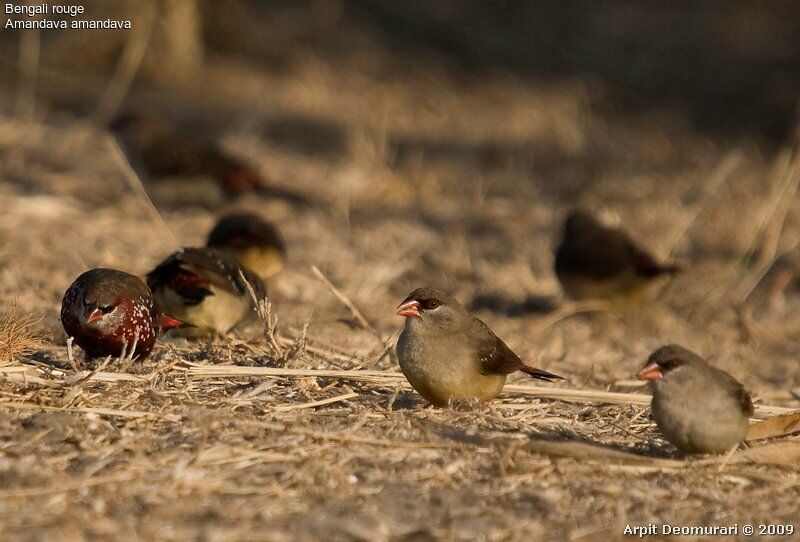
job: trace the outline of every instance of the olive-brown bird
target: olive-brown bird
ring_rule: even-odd
[[[657,425],[666,439],[681,451],[687,453],[723,453],[743,442],[747,434],[749,419],[755,411],[751,399],[742,385],[728,373],[709,365],[700,356],[678,345],[670,345],[659,348],[652,354],[637,375],[639,379],[649,381],[653,396],[651,410]]]
[[[555,272],[566,294],[575,300],[596,299],[633,301],[643,294],[655,278],[680,271],[680,267],[659,264],[653,257],[634,243],[624,231],[604,226],[587,212],[575,211],[568,216],[565,224],[563,239],[555,253]]]
[[[246,267],[258,274],[261,278],[266,280],[281,271],[286,253],[286,247],[283,239],[276,226],[254,213],[232,213],[221,217],[209,234],[207,242],[207,247],[230,254]]]
[[[129,113],[117,117],[108,126],[125,153],[132,167],[142,176],[149,193],[160,203],[175,204],[193,203],[210,207],[215,207],[244,194],[255,193],[268,197],[280,198],[295,203],[305,204],[308,200],[300,194],[270,185],[264,177],[242,160],[229,154],[215,142],[189,132],[180,130],[163,120]]]
[[[64,329],[86,353],[89,358],[112,355],[118,356],[124,353],[132,358],[145,358],[154,347],[159,331],[182,326],[182,322],[164,314],[156,309],[151,291],[140,279],[130,274],[113,269],[97,268],[82,273],[67,290],[63,298],[60,316]]]
[[[397,352],[401,369],[413,388],[434,405],[445,406],[455,400],[474,399],[485,401],[495,397],[502,391],[507,375],[516,371],[522,371],[535,378],[551,381],[562,377],[527,365],[479,319],[467,311],[458,300],[444,291],[428,288],[419,288],[410,294],[398,307],[397,314],[406,318],[404,329],[397,342]]]
[[[197,337],[224,334],[255,316],[253,301],[245,281],[250,284],[259,300],[265,297],[266,291],[264,284],[256,274],[223,253],[207,248],[182,248],[168,257],[147,275],[147,282],[152,291],[158,305],[187,324],[179,333],[188,337]]]

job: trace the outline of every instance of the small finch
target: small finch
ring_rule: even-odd
[[[253,168],[240,159],[231,155],[214,141],[208,140],[194,133],[179,130],[164,120],[132,114],[124,114],[110,122],[109,128],[125,153],[132,167],[142,176],[149,193],[159,202],[172,205],[193,203],[209,207],[215,207],[244,194],[252,193],[286,200],[293,203],[305,204],[309,201],[300,194],[273,186]]]
[[[653,395],[652,414],[664,437],[677,448],[686,453],[723,453],[744,441],[747,434],[749,419],[755,411],[751,399],[742,385],[728,373],[712,366],[696,354],[678,345],[667,345],[655,351],[636,375],[638,379],[649,381]]]
[[[445,406],[455,400],[472,399],[483,401],[492,399],[500,393],[505,383],[507,375],[520,370],[534,378],[551,381],[561,377],[526,364],[480,320],[465,309],[459,301],[444,291],[428,288],[419,288],[410,294],[398,307],[397,314],[406,318],[404,329],[397,342],[397,352],[401,369],[413,388],[434,405]]]
[[[182,326],[182,322],[159,312],[155,307],[151,291],[141,280],[130,274],[113,269],[97,268],[88,271],[79,276],[67,290],[62,301],[61,320],[65,330],[86,353],[88,357],[117,356],[123,353],[133,358],[144,358],[150,353],[154,346],[159,331]]]
[[[563,239],[555,253],[555,272],[566,294],[575,300],[598,299],[621,301],[633,301],[646,292],[648,286],[659,276],[673,274],[681,270],[676,266],[659,264],[651,255],[637,246],[624,231],[604,226],[592,216],[583,212],[572,212],[566,220]]]

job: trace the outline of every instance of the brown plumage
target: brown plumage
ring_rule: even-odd
[[[79,276],[67,290],[62,301],[61,320],[65,330],[86,353],[88,357],[117,356],[124,352],[134,358],[144,358],[152,351],[159,331],[184,325],[183,323],[156,310],[151,290],[137,277],[121,271],[96,267]]]
[[[226,201],[247,193],[256,193],[268,197],[274,197],[297,203],[307,203],[307,199],[302,195],[273,186],[257,171],[242,160],[231,155],[215,142],[189,132],[179,130],[163,120],[131,114],[126,114],[114,119],[109,127],[126,154],[130,163],[143,178],[150,193],[160,202],[169,204],[194,203],[209,206],[218,206]]]
[[[239,262],[265,279],[277,274],[282,269],[286,251],[285,243],[276,226],[254,213],[233,213],[222,216],[208,235],[207,246],[227,253],[236,258]]]
[[[551,381],[562,377],[525,364],[518,356],[479,319],[467,311],[459,301],[444,291],[428,288],[420,288],[411,293],[398,307],[397,314],[406,317],[405,326],[396,346],[401,369],[414,389],[434,405],[443,406],[457,400],[474,398],[483,401],[496,397],[501,391],[508,374],[518,371],[524,372],[535,378]]]
[[[179,332],[188,336],[203,336],[226,333],[254,316],[253,301],[246,287],[245,280],[252,286],[258,299],[265,297],[266,289],[261,279],[253,272],[225,254],[208,248],[183,248],[168,257],[147,275],[147,281],[159,306],[184,321],[188,326]]]
[[[570,214],[565,223],[563,239],[555,253],[555,272],[566,294],[573,299],[623,299],[627,300],[640,295],[655,278],[667,274],[672,274],[681,270],[676,266],[659,264],[653,257],[634,243],[624,231],[604,226],[588,213],[578,211]]]
[[[746,437],[749,419],[755,411],[751,399],[744,387],[728,373],[707,364],[700,356],[678,345],[670,345],[659,348],[652,354],[637,375],[639,379],[649,381],[653,393],[652,414],[665,439],[685,453],[723,453],[742,442]]]

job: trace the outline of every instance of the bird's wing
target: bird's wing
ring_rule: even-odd
[[[750,418],[754,413],[754,406],[751,398],[748,392],[744,388],[743,386],[740,386],[740,390],[738,394],[739,403],[742,407],[742,411]]]
[[[722,373],[724,374],[735,397],[739,406],[741,407],[743,413],[749,417],[754,414],[754,406],[751,398],[749,394],[741,383],[727,373]]]
[[[478,353],[482,374],[509,374],[521,369],[524,365],[521,359],[498,337],[491,330],[487,325],[477,318],[472,317],[471,322],[472,331],[471,336],[475,338],[475,347]]]
[[[563,378],[559,376],[525,364],[521,359],[505,342],[495,335],[485,323],[473,316],[471,320],[472,332],[470,336],[475,337],[475,346],[478,353],[482,374],[509,374],[517,371],[521,371],[534,378],[550,381]]]
[[[204,168],[205,156],[209,151],[207,143],[170,134],[154,142],[142,150],[141,162],[145,169],[147,174],[153,177],[171,176],[200,175],[209,173]]]
[[[743,413],[749,417],[753,415],[754,411],[754,406],[749,394],[741,383],[728,373],[715,367],[707,366],[711,371],[711,378],[716,379],[722,386],[728,390],[733,397]]]
[[[245,168],[242,162],[231,157],[220,149],[214,142],[198,138],[186,133],[172,132],[158,139],[143,149],[142,156],[142,163],[146,168],[147,174],[154,177],[165,176],[199,176],[203,175],[220,176]]]
[[[148,275],[148,284],[153,288],[166,284],[187,300],[199,302],[208,295],[213,295],[212,287],[241,296],[249,296],[245,281],[249,282],[259,299],[265,296],[267,290],[259,277],[229,258],[211,249],[184,248],[174,253]]]
[[[181,268],[200,274],[206,277],[211,284],[219,288],[240,296],[249,295],[247,289],[246,282],[250,284],[259,298],[266,294],[264,285],[260,278],[252,272],[231,258],[215,250],[205,248],[203,249],[185,249],[181,251],[179,257]]]

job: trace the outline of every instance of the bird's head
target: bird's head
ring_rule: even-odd
[[[466,309],[452,296],[446,292],[431,288],[419,288],[413,292],[398,306],[396,314],[405,317],[407,326],[421,327],[432,332],[446,331],[452,328],[458,321],[466,316]]]
[[[599,228],[600,224],[596,218],[589,213],[581,210],[574,210],[567,216],[564,227],[564,236],[569,237],[581,234]]]
[[[658,382],[664,379],[683,372],[688,367],[704,363],[702,359],[694,353],[687,349],[678,345],[668,345],[660,348],[651,354],[641,369],[637,372],[636,377],[641,380],[653,382]]]
[[[78,278],[71,289],[73,313],[82,327],[97,334],[114,334],[126,319],[133,321],[149,322],[151,308],[150,293],[146,286],[137,277],[118,270],[98,268],[88,271]]]
[[[131,303],[130,297],[125,295],[118,295],[112,292],[107,292],[100,289],[92,289],[84,293],[83,304],[83,311],[79,316],[79,320],[83,327],[101,334],[113,333],[123,320],[125,312]]]

